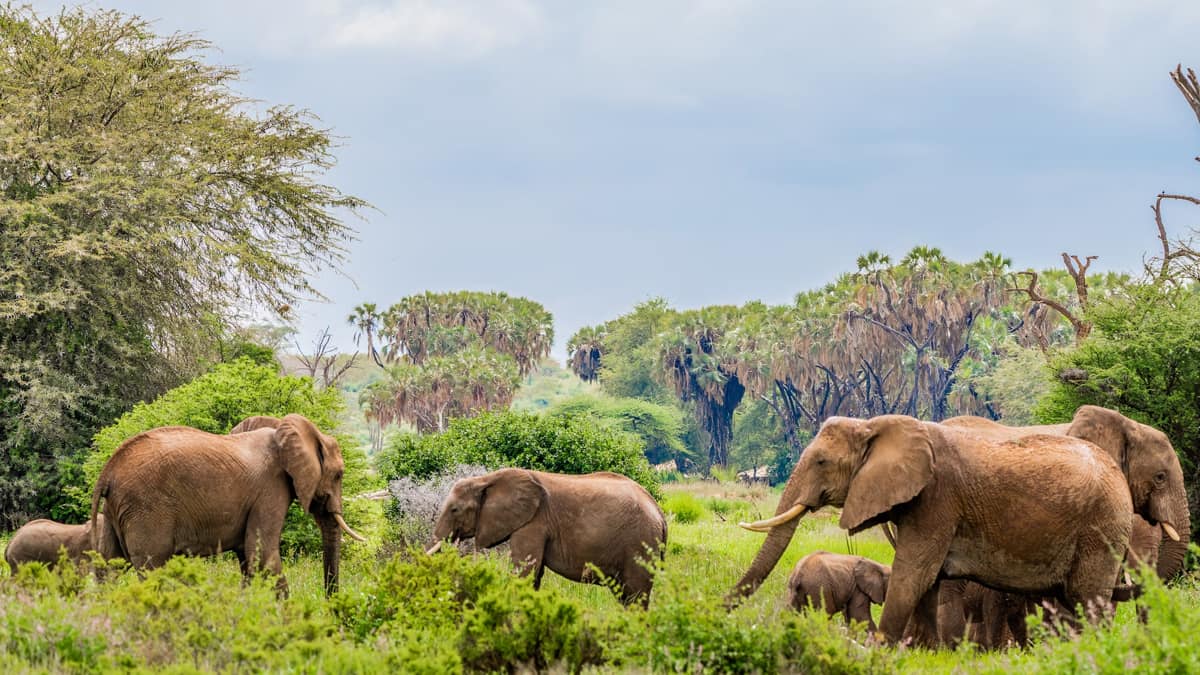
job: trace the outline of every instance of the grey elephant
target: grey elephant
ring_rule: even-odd
[[[84,559],[86,551],[92,550],[90,538],[92,520],[82,524],[66,524],[47,519],[36,519],[25,524],[14,533],[5,550],[5,559],[14,575],[20,564],[31,562],[41,562],[51,566],[58,562],[61,550],[65,549],[68,559],[77,562]],[[103,525],[103,516],[99,515],[96,520]]]
[[[1053,434],[1085,439],[1105,450],[1120,466],[1126,478],[1136,512],[1152,525],[1160,527],[1166,537],[1162,538],[1155,564],[1158,575],[1166,580],[1182,570],[1190,536],[1190,519],[1187,494],[1180,462],[1171,442],[1164,433],[1150,426],[1134,421],[1114,410],[1085,404],[1078,409],[1070,423],[1024,427],[1009,427],[984,418],[966,416],[947,419],[942,424],[963,430],[994,440],[1012,440],[1032,434]]]
[[[756,589],[776,565],[803,514],[829,505],[842,507],[840,526],[852,533],[889,521],[896,525],[896,553],[879,627],[884,641],[898,642],[911,618],[918,643],[936,643],[939,578],[966,578],[1014,592],[1061,596],[1071,608],[1080,603],[1095,610],[1088,617],[1095,620],[1107,612],[1121,562],[1110,553],[1128,546],[1132,514],[1131,495],[1119,466],[1107,453],[1085,440],[1037,434],[1014,442],[995,442],[961,430],[900,415],[887,415],[865,420],[835,417],[828,419],[802,455],[786,485],[774,517],[742,526],[768,535],[753,562],[726,599],[732,605]]]
[[[342,532],[363,541],[346,523],[342,515],[342,484],[344,461],[336,439],[318,430],[307,418],[294,413],[241,434],[217,435],[186,427],[164,427],[140,433],[120,445],[101,472],[93,494],[91,518],[96,523],[103,502],[104,525],[92,530],[92,546],[98,550],[112,550],[138,568],[155,568],[175,554],[211,556],[228,550],[237,553],[245,577],[264,570],[279,576],[280,592],[287,592],[280,555],[280,538],[288,506],[295,500],[314,517],[322,533],[324,581],[327,594],[337,590]]]
[[[848,624],[852,621],[865,622],[872,633],[877,629],[871,613],[871,603],[882,605],[891,573],[891,567],[860,556],[817,551],[805,556],[797,562],[788,579],[787,605],[797,610],[809,607],[821,608],[831,616],[842,613]]]
[[[663,556],[667,535],[667,521],[655,500],[643,487],[627,477],[608,472],[572,475],[509,468],[457,481],[440,508],[433,530],[433,544],[427,552],[436,552],[445,540],[457,541],[473,537],[477,548],[484,549],[509,541],[511,557],[523,575],[533,574],[534,587],[539,587],[545,567],[572,581],[603,582],[590,571],[592,565],[619,587],[622,603],[648,603],[653,581],[647,558]]]

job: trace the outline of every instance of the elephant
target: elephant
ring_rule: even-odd
[[[508,540],[512,559],[523,576],[533,574],[534,588],[539,588],[545,567],[572,581],[604,583],[589,570],[590,564],[619,587],[621,602],[648,604],[654,577],[646,565],[648,556],[664,556],[668,523],[654,498],[639,484],[623,475],[607,472],[567,475],[507,467],[481,476],[458,480],[442,504],[433,529],[433,544],[426,552],[435,553],[447,539],[453,542],[473,537],[477,549],[490,548]]]
[[[730,607],[755,591],[777,563],[804,513],[828,505],[842,507],[840,526],[851,534],[888,521],[896,526],[896,553],[879,627],[883,641],[897,642],[912,618],[919,643],[935,642],[939,579],[965,578],[1009,591],[1062,597],[1071,608],[1080,602],[1090,609],[1089,620],[1107,613],[1121,562],[1112,552],[1125,550],[1131,532],[1132,500],[1120,467],[1107,453],[1087,441],[1061,436],[1036,435],[999,443],[954,428],[901,415],[886,415],[865,420],[831,416],[802,454],[785,487],[774,517],[741,526],[769,534],[750,566],[725,599]]]
[[[288,506],[295,500],[314,517],[322,533],[324,582],[327,595],[337,591],[342,531],[356,540],[366,541],[347,525],[342,515],[342,483],[344,462],[338,442],[300,415],[290,414],[256,430],[223,436],[181,426],[152,429],[125,440],[103,467],[93,494],[91,520],[97,523],[103,501],[104,526],[92,529],[92,548],[113,551],[136,568],[157,568],[174,554],[213,555],[229,550],[236,552],[245,578],[264,570],[278,576],[279,592],[287,594],[280,555],[280,538]]]
[[[787,604],[798,611],[810,606],[822,609],[831,616],[842,612],[848,624],[852,621],[865,622],[872,633],[877,628],[871,614],[871,604],[883,604],[891,570],[890,566],[859,556],[817,551],[804,556],[796,565],[788,578]]]
[[[1070,436],[1090,441],[1108,452],[1119,464],[1126,477],[1136,512],[1152,525],[1159,525],[1166,536],[1161,543],[1155,566],[1160,578],[1167,579],[1182,571],[1191,531],[1187,494],[1180,462],[1171,442],[1164,433],[1150,426],[1136,422],[1113,410],[1091,405],[1079,407],[1070,423],[1027,427],[1009,427],[981,417],[963,416],[946,419],[942,424],[969,431],[994,440],[1012,440],[1026,435],[1038,433]]]
[[[51,566],[55,565],[59,560],[60,550],[65,549],[68,559],[76,562],[84,559],[84,553],[91,549],[90,533],[92,521],[82,524],[65,524],[47,519],[37,519],[27,523],[16,531],[5,549],[5,558],[12,573],[16,574],[19,564],[31,562],[41,562]],[[96,522],[103,524],[103,516],[99,515]]]

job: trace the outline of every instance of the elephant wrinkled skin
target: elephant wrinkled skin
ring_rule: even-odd
[[[281,419],[259,418],[260,429],[222,436],[187,427],[164,427],[144,432],[124,441],[103,468],[93,494],[92,519],[96,521],[103,501],[106,526],[93,529],[92,546],[98,550],[112,550],[138,568],[160,567],[171,555],[214,555],[224,551],[235,551],[246,576],[265,570],[279,576],[280,590],[286,592],[286,582],[281,575],[280,537],[288,507],[294,499],[315,518],[323,536],[325,592],[336,592],[342,531],[359,540],[342,518],[342,482],[344,463],[337,440],[319,431],[307,418],[293,413]]]
[[[892,567],[860,556],[839,554],[822,551],[816,551],[805,556],[798,562],[789,576],[787,604],[794,609],[801,610],[807,607],[821,608],[831,616],[842,612],[848,624],[852,621],[865,622],[872,633],[876,627],[871,612],[871,604],[883,604]]]
[[[607,471],[576,476],[509,468],[457,481],[440,509],[433,531],[432,554],[445,539],[456,541],[473,537],[477,548],[490,548],[508,540],[512,559],[523,575],[533,574],[535,588],[539,586],[545,567],[572,581],[600,582],[588,567],[594,566],[621,589],[621,601],[648,603],[654,577],[646,565],[648,556],[663,557],[668,529],[664,515],[652,496],[632,479]]]
[[[1106,451],[1121,467],[1126,477],[1135,511],[1152,525],[1161,526],[1168,536],[1162,539],[1155,566],[1160,577],[1167,579],[1181,572],[1190,539],[1190,519],[1187,494],[1180,462],[1169,439],[1161,431],[1130,419],[1113,410],[1085,404],[1077,410],[1071,422],[1066,424],[1022,427],[1011,427],[980,417],[964,416],[947,419],[942,424],[995,440],[1011,440],[1035,433],[1062,435],[1088,440]]]
[[[82,560],[86,551],[92,550],[90,538],[91,521],[83,524],[66,524],[46,519],[37,519],[27,523],[16,531],[5,549],[5,559],[12,573],[16,574],[18,565],[30,562],[42,562],[52,566],[58,562],[61,549],[65,549],[68,559],[75,561]],[[98,516],[98,520],[103,526],[103,516]]]
[[[924,643],[936,639],[938,577],[971,579],[1004,590],[1062,597],[1071,607],[1080,604],[1106,612],[1121,564],[1112,551],[1124,551],[1129,541],[1132,513],[1131,495],[1119,466],[1108,454],[1085,440],[1040,434],[1009,442],[994,442],[970,433],[900,415],[888,415],[865,420],[831,417],[806,449],[786,485],[775,517],[744,527],[769,534],[750,567],[726,600],[732,604],[757,589],[779,560],[803,514],[827,505],[842,506],[840,525],[852,534],[885,521],[896,524],[897,549],[879,628],[888,642],[898,641],[912,618]]]

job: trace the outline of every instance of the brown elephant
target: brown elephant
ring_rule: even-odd
[[[19,565],[30,562],[41,562],[51,566],[55,565],[59,560],[60,550],[65,549],[68,559],[77,562],[84,559],[86,551],[92,550],[90,538],[91,520],[83,524],[66,524],[46,519],[37,519],[27,523],[16,531],[5,549],[5,558],[12,573],[16,574]],[[96,517],[103,526],[103,515]]]
[[[344,463],[337,440],[321,432],[302,415],[292,414],[253,431],[221,436],[186,427],[163,427],[138,434],[123,443],[104,466],[93,493],[92,520],[96,521],[104,501],[104,526],[93,529],[92,546],[98,550],[110,549],[139,569],[159,566],[174,554],[211,555],[234,550],[246,576],[264,570],[279,576],[280,590],[286,592],[280,555],[280,537],[288,507],[294,499],[314,517],[322,533],[324,553],[324,579],[327,594],[337,590],[342,530],[355,539],[364,540],[347,525],[342,516],[342,482]]]
[[[1190,519],[1187,496],[1181,464],[1170,441],[1164,433],[1150,426],[1136,422],[1115,411],[1086,404],[1077,410],[1072,421],[1066,424],[1022,427],[1009,427],[984,418],[966,416],[947,419],[942,424],[965,430],[996,440],[1010,440],[1034,433],[1045,433],[1085,439],[1104,449],[1117,461],[1126,477],[1133,501],[1135,511],[1153,525],[1160,525],[1167,536],[1162,539],[1155,567],[1160,577],[1167,579],[1181,572],[1190,539]]]
[[[809,607],[821,608],[831,616],[842,612],[848,624],[852,621],[865,622],[872,633],[876,627],[871,612],[871,603],[882,605],[891,573],[891,567],[860,556],[817,551],[807,555],[798,561],[788,579],[787,605],[799,611]]]
[[[742,527],[769,534],[751,565],[726,599],[731,604],[756,590],[777,563],[804,513],[828,505],[843,507],[839,524],[851,534],[890,520],[896,527],[896,554],[879,628],[888,642],[898,641],[911,617],[923,643],[935,642],[939,578],[969,578],[1008,591],[1060,596],[1072,607],[1079,603],[1105,612],[1121,566],[1111,552],[1124,550],[1129,541],[1132,504],[1123,474],[1112,457],[1085,440],[1037,434],[1014,442],[995,442],[949,427],[895,414],[864,420],[836,417],[828,419],[801,457],[785,487],[775,517]]]
[[[603,582],[588,569],[593,566],[618,585],[623,604],[639,600],[644,606],[648,603],[654,577],[646,565],[646,556],[663,556],[667,534],[667,521],[655,500],[642,486],[627,477],[607,472],[572,475],[508,468],[456,482],[441,507],[433,530],[433,544],[428,553],[436,552],[444,540],[456,541],[473,537],[477,548],[490,548],[508,540],[512,559],[523,575],[534,574],[534,588],[539,587],[545,567],[572,581]]]

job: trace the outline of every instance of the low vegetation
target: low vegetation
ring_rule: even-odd
[[[1200,589],[1190,577],[1167,589],[1152,580],[1145,600],[1150,621],[1138,625],[1131,606],[1122,606],[1112,626],[1086,630],[1073,641],[1040,634],[1030,649],[981,654],[967,648],[937,652],[870,645],[862,626],[847,629],[840,617],[832,620],[817,612],[798,614],[784,607],[784,577],[801,556],[816,549],[855,553],[890,563],[892,549],[874,530],[849,539],[829,515],[803,519],[794,543],[762,589],[734,612],[726,612],[720,600],[758,548],[761,536],[741,530],[706,506],[694,523],[672,522],[668,553],[660,571],[649,611],[624,609],[604,587],[579,585],[548,573],[539,592],[513,574],[503,553],[466,556],[447,551],[431,557],[412,549],[394,553],[349,544],[341,593],[327,602],[322,595],[319,559],[295,556],[284,565],[293,592],[279,600],[269,579],[242,586],[235,559],[177,559],[143,577],[121,570],[102,583],[69,567],[53,573],[38,565],[25,566],[16,577],[0,577],[0,666],[13,671],[48,670],[75,672],[127,669],[238,671],[359,672],[393,670],[434,673],[540,670],[737,672],[1116,672],[1131,669],[1153,673],[1193,672],[1200,666],[1193,639],[1200,626]],[[668,486],[668,499],[687,492],[702,504],[723,503],[752,517],[773,511],[775,496],[762,490],[725,485],[687,483]]]

